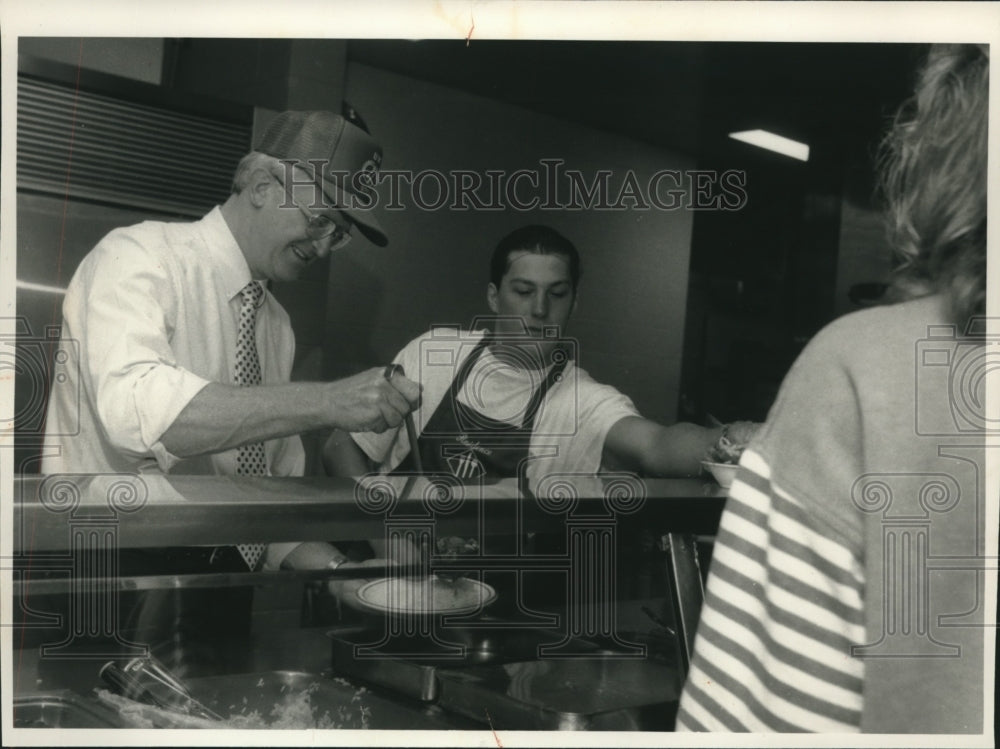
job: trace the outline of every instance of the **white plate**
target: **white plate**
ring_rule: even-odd
[[[435,575],[428,578],[384,578],[367,583],[357,590],[357,600],[366,608],[381,613],[438,614],[455,614],[472,613],[490,604],[497,596],[496,592],[490,585],[467,578],[460,578],[453,583],[441,582]],[[432,604],[428,607],[425,602],[429,598]]]

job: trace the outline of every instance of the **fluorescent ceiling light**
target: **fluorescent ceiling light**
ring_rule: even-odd
[[[808,145],[778,135],[765,130],[757,129],[730,133],[729,137],[803,161],[808,161],[810,149]]]
[[[46,293],[62,295],[66,293],[66,289],[61,287],[34,283],[25,281],[18,279],[16,282],[16,287],[22,289]]]

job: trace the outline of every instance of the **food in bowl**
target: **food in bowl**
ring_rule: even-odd
[[[722,435],[719,439],[708,451],[706,456],[707,462],[718,464],[737,464],[747,444],[747,443],[733,440],[728,433]]]
[[[724,433],[719,439],[707,452],[702,464],[721,486],[728,489],[734,481],[738,463],[749,441],[757,430],[755,425],[748,422],[738,422],[737,430],[743,439],[735,438],[731,430],[727,428]]]

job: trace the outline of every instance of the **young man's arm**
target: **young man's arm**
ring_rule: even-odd
[[[742,446],[749,442],[760,425],[753,422],[741,421],[718,427],[703,427],[689,423],[678,423],[667,427],[638,416],[621,418],[610,430],[605,440],[602,462],[620,466],[650,476],[695,476],[701,471],[701,460],[706,459],[706,453],[725,434],[731,443]]]
[[[620,465],[648,476],[696,476],[701,470],[700,460],[705,459],[705,454],[723,435],[723,427],[703,427],[688,423],[679,423],[669,426],[664,426],[639,416],[630,416],[621,419],[611,428],[605,440],[602,462]]]

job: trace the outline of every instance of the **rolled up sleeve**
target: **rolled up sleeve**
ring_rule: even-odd
[[[83,385],[93,399],[99,419],[109,442],[122,452],[137,457],[153,457],[165,472],[180,459],[166,450],[159,440],[181,411],[209,381],[179,366],[169,343],[177,313],[176,275],[161,261],[153,260],[138,243],[111,233],[86,260],[65,298],[64,317],[68,328],[79,341]]]

